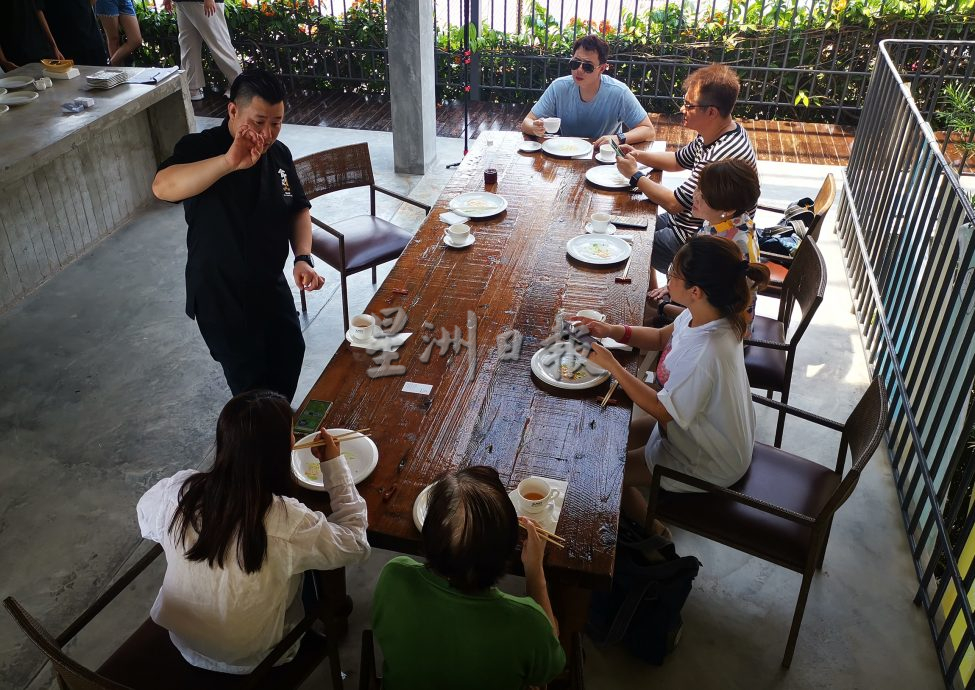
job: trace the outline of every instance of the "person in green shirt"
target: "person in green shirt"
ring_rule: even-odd
[[[392,690],[422,687],[428,689],[513,690],[547,683],[565,668],[565,654],[558,640],[558,626],[551,608],[543,568],[544,544],[532,521],[518,517],[495,469],[476,465],[445,476],[432,487],[422,533],[427,565],[404,556],[394,558],[382,569],[373,600],[373,631],[383,653],[383,687]],[[526,579],[527,598],[500,592],[495,585],[504,574],[517,546],[519,519],[528,534],[521,553]]]

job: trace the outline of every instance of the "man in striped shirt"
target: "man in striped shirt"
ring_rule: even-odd
[[[629,178],[631,183],[666,212],[658,214],[651,258],[653,268],[665,274],[676,253],[684,243],[700,229],[703,220],[690,215],[700,170],[710,162],[725,159],[740,159],[756,167],[755,153],[745,131],[731,116],[739,91],[739,81],[736,74],[725,65],[713,64],[693,72],[684,82],[685,95],[681,109],[684,126],[696,130],[699,136],[676,152],[657,152],[637,151],[628,146],[621,147],[627,157],[618,159],[617,166],[620,173]],[[637,170],[638,162],[668,172],[691,170],[690,177],[673,192]],[[651,270],[651,288],[656,286],[655,275]],[[748,213],[755,215],[753,207]]]

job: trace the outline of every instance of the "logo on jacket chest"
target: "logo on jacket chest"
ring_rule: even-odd
[[[292,198],[292,193],[290,187],[289,181],[285,170],[279,168],[278,173],[280,177],[282,193],[285,198]]]

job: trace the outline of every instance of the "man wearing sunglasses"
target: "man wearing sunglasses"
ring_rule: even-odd
[[[562,135],[594,139],[594,151],[612,139],[620,144],[641,142],[654,138],[654,128],[647,113],[626,85],[604,73],[610,68],[607,62],[608,44],[600,36],[588,35],[574,41],[572,57],[569,62],[570,75],[558,78],[551,83],[523,122],[522,131],[527,134],[542,137],[545,133],[543,117],[560,117]],[[621,125],[628,128],[624,135]]]
[[[684,82],[685,94],[681,108],[684,126],[696,131],[698,135],[693,141],[675,152],[659,152],[637,151],[628,146],[620,147],[627,156],[617,159],[617,169],[653,202],[667,212],[658,214],[651,258],[653,268],[665,274],[676,253],[702,226],[703,220],[690,215],[700,170],[709,162],[726,159],[740,159],[756,168],[756,157],[746,132],[732,117],[732,111],[737,99],[740,87],[737,75],[725,65],[713,64],[693,72]],[[675,191],[655,182],[637,170],[638,162],[666,172],[690,171],[690,176]],[[667,297],[667,287],[656,288],[655,271],[651,271],[650,303],[654,305]],[[756,211],[753,207],[749,212],[752,217]]]

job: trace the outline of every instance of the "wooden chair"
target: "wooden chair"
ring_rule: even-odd
[[[823,222],[835,199],[836,191],[836,185],[834,175],[829,172],[814,200],[813,207],[814,218],[807,232],[806,237],[818,242]],[[760,293],[769,296],[778,297],[781,293],[783,283],[793,261],[792,257],[763,251],[761,257],[771,273],[769,285]],[[765,205],[758,203],[759,209],[783,213],[786,209]]]
[[[813,575],[822,566],[833,516],[853,492],[864,468],[882,439],[888,423],[887,394],[879,378],[875,378],[843,425],[755,395],[755,401],[841,432],[839,451],[834,469],[767,445],[756,443],[750,468],[742,479],[730,487],[723,488],[660,465],[654,468],[647,519],[648,530],[655,518],[802,574],[802,582],[782,665],[787,668],[791,663]],[[677,493],[660,490],[660,480],[665,477],[702,489],[705,493]],[[849,449],[853,464],[844,476],[845,458]]]
[[[778,314],[775,319],[756,315],[752,324],[751,337],[744,342],[749,346],[745,350],[745,365],[751,387],[767,390],[769,399],[774,392],[780,392],[782,403],[788,403],[794,364],[798,345],[823,299],[826,286],[826,271],[825,262],[816,242],[802,242],[797,251],[792,267],[783,284]],[[779,412],[774,443],[776,447],[781,445],[785,420],[785,412]],[[787,337],[794,309],[798,303],[803,317],[789,338]]]
[[[381,690],[382,682],[377,673],[376,668],[373,634],[369,628],[362,631],[360,663],[360,669],[359,690]],[[584,690],[582,636],[581,632],[576,632],[572,639],[574,648],[567,651],[567,666],[570,690]]]
[[[59,635],[54,637],[12,597],[4,599],[4,606],[30,640],[45,654],[52,665],[62,690],[195,690],[238,690],[254,688],[297,689],[325,658],[329,657],[332,687],[341,690],[342,684],[339,656],[334,634],[324,637],[309,631],[316,619],[325,619],[327,606],[324,600],[320,609],[308,612],[305,617],[271,652],[253,672],[247,675],[224,674],[197,668],[187,663],[170,640],[168,631],[148,619],[94,672],[66,655],[62,648],[162,553],[162,547],[157,544],[101,596]],[[301,642],[296,658],[280,666],[273,666],[300,638]]]
[[[346,277],[371,268],[373,285],[377,281],[376,267],[399,257],[412,238],[412,233],[390,222],[376,216],[376,191],[431,212],[431,207],[375,184],[368,147],[365,142],[317,152],[294,162],[308,200],[340,190],[368,186],[370,190],[370,214],[356,216],[329,225],[312,216],[313,232],[312,253],[340,272],[345,330],[350,328]],[[301,297],[302,311],[307,312],[306,298],[302,290]]]

